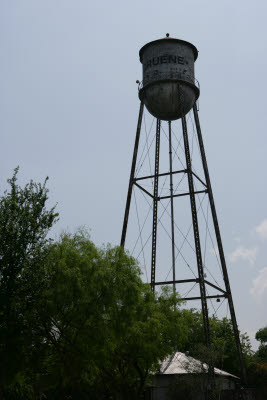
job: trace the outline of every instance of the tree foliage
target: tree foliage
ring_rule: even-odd
[[[24,367],[25,369],[26,354],[30,351],[32,330],[28,318],[35,304],[44,281],[42,265],[45,258],[48,241],[46,237],[49,230],[58,218],[54,208],[46,210],[46,202],[49,194],[46,186],[47,178],[43,185],[32,181],[22,188],[17,184],[18,167],[14,173],[12,178],[8,180],[10,191],[6,191],[0,198],[0,302],[1,306],[0,317],[0,396],[3,396],[3,387],[9,385],[18,380]]]
[[[178,298],[166,290],[159,296],[155,296],[148,285],[142,282],[139,268],[135,260],[118,247],[97,248],[91,241],[87,233],[81,230],[72,235],[64,233],[56,243],[46,238],[47,234],[58,218],[55,208],[47,209],[48,192],[45,181],[43,185],[31,182],[22,188],[17,183],[17,168],[12,178],[8,182],[11,188],[0,197],[0,297],[1,301],[0,322],[0,373],[1,397],[7,399],[36,399],[44,396],[48,398],[103,398],[117,395],[138,398],[150,376],[158,367],[159,363],[181,343],[186,334],[181,316]]]
[[[266,326],[263,328],[259,329],[256,333],[255,337],[260,343],[259,347],[256,353],[254,358],[260,363],[267,363],[267,326]]]
[[[258,350],[254,354],[248,367],[249,383],[253,386],[259,389],[261,394],[262,398],[267,398],[267,327],[259,329],[256,333],[255,337],[260,343]]]
[[[35,318],[39,327],[39,337],[44,337],[41,354],[46,354],[45,368],[40,373],[39,387],[48,384],[62,397],[74,392],[79,394],[81,398],[98,398],[119,395],[125,398],[139,398],[151,373],[156,370],[160,362],[182,342],[187,330],[183,328],[182,315],[179,308],[177,297],[165,291],[157,298],[151,291],[150,286],[142,282],[139,269],[135,260],[123,251],[120,247],[97,249],[83,230],[73,235],[64,234],[58,243],[51,246],[47,267],[51,284],[40,301]]]
[[[228,372],[238,376],[240,375],[240,368],[236,346],[233,331],[231,320],[227,318],[219,319],[214,315],[209,318],[210,329],[210,333],[212,341],[212,355],[209,356],[203,349],[205,342],[203,320],[202,314],[200,311],[192,309],[188,310],[184,309],[183,313],[186,325],[189,329],[189,334],[183,346],[181,352],[189,351],[191,356],[205,362],[209,361],[205,358],[212,356],[213,362],[217,368],[223,369]],[[242,349],[247,366],[251,358],[252,352],[249,337],[245,334],[240,334]]]

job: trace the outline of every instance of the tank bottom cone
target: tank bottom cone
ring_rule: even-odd
[[[171,121],[176,120],[187,114],[193,106],[199,95],[199,89],[194,85],[188,82],[166,81],[161,81],[143,87],[139,92],[139,98],[144,101],[147,109],[154,117],[163,120]]]

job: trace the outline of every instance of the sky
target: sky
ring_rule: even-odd
[[[255,332],[267,324],[267,196],[266,175],[267,122],[266,101],[267,27],[266,23],[267,3],[260,0],[252,1],[172,0],[164,2],[153,0],[129,2],[125,1],[53,0],[0,0],[0,46],[1,50],[0,79],[0,194],[5,190],[7,180],[16,166],[20,166],[19,181],[21,186],[30,180],[42,181],[49,175],[50,205],[57,203],[60,220],[52,233],[56,237],[64,230],[74,231],[79,225],[90,228],[92,240],[99,245],[105,243],[118,244],[120,240],[139,105],[136,81],[142,79],[138,51],[145,43],[165,36],[167,32],[172,36],[191,42],[199,49],[199,56],[195,66],[195,74],[200,84],[199,114],[233,295],[240,331],[247,331],[256,349]]]

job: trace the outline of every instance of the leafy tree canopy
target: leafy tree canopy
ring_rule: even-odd
[[[266,327],[260,329],[257,331],[255,336],[256,340],[260,341],[261,344],[267,343],[267,326],[264,326]]]
[[[267,327],[266,327],[259,329],[256,333],[255,337],[260,343],[259,347],[256,353],[255,354],[255,360],[261,364],[264,363],[266,364],[267,362]]]
[[[63,234],[59,242],[52,245],[46,267],[49,274],[50,285],[43,295],[34,317],[39,327],[39,337],[45,338],[41,353],[46,355],[45,373],[40,373],[40,386],[47,384],[52,388],[58,390],[61,396],[74,392],[79,392],[81,396],[88,396],[98,398],[119,394],[125,398],[139,398],[149,377],[158,367],[160,362],[184,341],[187,333],[177,297],[166,290],[157,297],[151,291],[150,286],[142,282],[139,268],[135,260],[118,247],[97,249],[85,231],[78,231],[75,235]]]
[[[214,315],[209,318],[210,328],[210,333],[212,341],[212,354],[207,354],[207,351],[203,349],[205,341],[202,313],[200,311],[193,309],[188,310],[185,309],[181,311],[185,320],[185,324],[189,329],[189,334],[180,351],[189,351],[190,355],[206,363],[211,356],[216,367],[238,376],[240,375],[240,368],[233,331],[231,320],[227,318],[219,319]],[[240,334],[242,349],[246,363],[248,364],[252,356],[251,346],[249,337],[245,334]]]
[[[48,210],[45,205],[49,194],[46,186],[47,178],[42,185],[31,181],[22,189],[17,183],[18,168],[16,168],[12,178],[7,181],[11,189],[5,192],[0,198],[0,302],[1,306],[0,317],[0,399],[3,394],[3,388],[17,379],[23,367],[27,352],[31,345],[31,328],[28,323],[27,317],[30,313],[39,295],[44,279],[41,266],[45,257],[48,241],[46,237],[49,230],[57,220],[57,214],[54,208]]]

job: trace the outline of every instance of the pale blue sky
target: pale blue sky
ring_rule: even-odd
[[[214,192],[239,324],[242,330],[247,330],[252,338],[257,329],[267,324],[267,270],[266,247],[267,243],[266,132],[267,120],[266,103],[267,29],[266,25],[267,1],[186,1],[170,0],[166,2],[147,0],[131,2],[124,1],[46,0],[0,0],[0,45],[1,51],[0,74],[0,187],[2,192],[14,168],[20,166],[20,177],[22,184],[31,178],[39,181],[49,176],[51,203],[58,202],[60,220],[54,233],[84,225],[91,229],[92,239],[98,244],[109,242],[115,244],[119,243],[139,105],[135,80],[141,78],[141,66],[137,52],[146,42],[162,37],[168,32],[173,36],[192,42],[199,49],[199,57],[196,63],[196,77],[201,84],[200,117]]]

